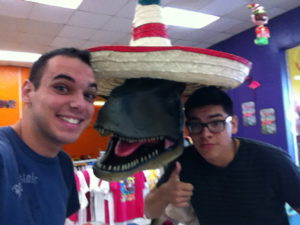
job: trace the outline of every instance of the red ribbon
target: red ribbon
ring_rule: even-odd
[[[167,33],[167,29],[165,25],[160,23],[149,23],[137,27],[132,29],[132,36],[133,40],[135,40],[146,37],[158,37],[169,38]]]

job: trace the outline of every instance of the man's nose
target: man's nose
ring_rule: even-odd
[[[85,108],[87,103],[86,99],[85,99],[83,94],[81,93],[77,93],[79,94],[74,94],[72,97],[70,104],[71,107],[77,109],[79,109],[80,110]]]
[[[201,131],[199,135],[204,136],[204,137],[212,135],[212,133],[210,131],[207,126],[203,126]]]

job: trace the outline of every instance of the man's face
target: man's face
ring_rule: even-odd
[[[35,130],[45,141],[60,145],[74,142],[88,125],[94,112],[93,101],[96,95],[96,86],[92,70],[90,67],[78,59],[64,56],[55,56],[49,60],[45,68],[41,79],[40,86],[36,89],[31,82],[27,81],[23,88],[23,95],[24,101],[28,107],[31,121]]]
[[[224,154],[228,154],[226,152],[232,145],[231,138],[232,134],[237,133],[237,119],[234,115],[231,120],[228,114],[224,112],[222,106],[216,105],[209,105],[202,107],[196,108],[190,111],[189,115],[187,115],[187,123],[193,124],[202,123],[207,123],[212,122],[211,125],[212,131],[209,130],[208,127],[203,127],[201,132],[194,133],[190,131],[189,132],[192,139],[195,147],[199,154],[208,161],[215,161],[224,157]],[[216,128],[222,131],[219,132],[211,132]],[[224,127],[224,130],[221,128]],[[224,120],[227,119],[227,121]]]

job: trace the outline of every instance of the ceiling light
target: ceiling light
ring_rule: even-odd
[[[74,9],[78,8],[79,6],[82,2],[82,0],[24,0],[27,1],[34,2],[36,3],[50,5],[60,7]]]
[[[204,27],[213,22],[219,19],[219,17],[207,14],[191,11],[174,8],[167,7],[163,8],[162,13],[163,19],[165,24],[170,25],[179,26],[198,29]]]
[[[24,62],[33,62],[37,60],[41,55],[42,54],[34,53],[24,52],[20,52],[10,51],[0,50],[0,60],[7,61]]]
[[[105,103],[105,101],[94,101],[93,105],[94,103],[94,106],[103,106]]]
[[[300,80],[300,75],[294,75],[294,80]]]

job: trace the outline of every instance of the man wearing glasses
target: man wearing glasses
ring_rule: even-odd
[[[169,204],[173,207],[186,209],[191,203],[195,214],[201,225],[288,225],[288,219],[285,208],[286,202],[300,214],[300,171],[285,152],[278,148],[269,144],[243,138],[235,138],[231,136],[237,132],[238,124],[237,118],[233,113],[233,103],[226,93],[215,87],[210,86],[199,89],[192,94],[185,104],[186,126],[193,141],[193,145],[185,149],[183,154],[178,158],[175,167],[169,167],[171,171],[166,170],[165,174],[154,190],[148,194],[145,200],[145,215],[151,218],[160,218]]]

